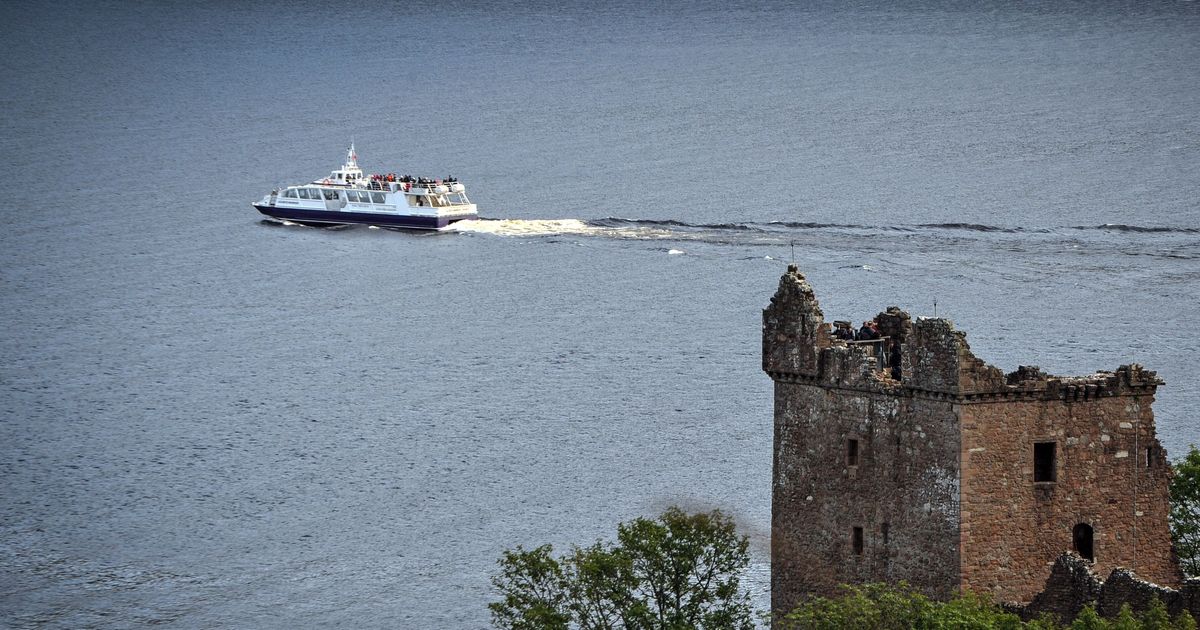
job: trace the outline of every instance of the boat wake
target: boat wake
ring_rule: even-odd
[[[595,220],[567,219],[481,219],[456,222],[444,231],[522,238],[590,238],[631,241],[649,241],[743,247],[790,247],[834,252],[867,249],[873,250],[933,252],[970,246],[995,249],[1006,254],[1036,251],[1069,251],[1077,253],[1111,253],[1168,258],[1200,259],[1200,229],[1188,227],[1161,227],[1116,225],[1040,227],[1013,227],[963,223],[873,225],[788,222],[784,221],[704,224],[669,220],[632,219],[609,217]],[[664,244],[663,252],[682,253],[683,249]]]
[[[1061,235],[1084,232],[1101,232],[1135,234],[1168,234],[1191,235],[1200,233],[1200,228],[1182,227],[1160,227],[1107,224],[1097,226],[1025,227],[998,226],[966,223],[943,223],[876,225],[795,222],[785,221],[725,223],[707,224],[669,220],[633,219],[609,217],[595,220],[567,219],[482,219],[461,221],[452,225],[449,231],[519,237],[571,235],[637,239],[718,240],[735,239],[772,240],[808,233],[878,234],[893,233],[965,234],[1028,235]]]
[[[522,220],[515,219],[480,219],[455,222],[450,229],[462,233],[476,233],[515,237],[536,237],[569,235],[597,237],[637,239],[681,239],[678,230],[673,230],[666,226],[645,226],[641,225],[611,226],[598,222],[591,222],[575,219]]]

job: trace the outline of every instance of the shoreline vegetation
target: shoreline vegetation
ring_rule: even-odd
[[[1127,602],[1114,619],[1102,618],[1093,606],[1086,606],[1074,620],[1062,620],[1050,613],[1045,613],[1034,619],[1026,621],[983,596],[969,591],[962,593],[947,601],[932,600],[904,583],[893,585],[873,583],[864,585],[844,586],[845,595],[835,598],[814,597],[775,621],[772,627],[784,630],[837,630],[849,628],[868,630],[918,629],[1033,630],[1196,630],[1198,624],[1186,609],[1172,619],[1162,601],[1154,598],[1149,608],[1135,615]]]
[[[740,576],[749,564],[748,537],[737,533],[733,520],[719,510],[692,515],[674,506],[655,519],[640,518],[618,525],[616,542],[598,541],[556,557],[550,544],[527,550],[519,546],[503,553],[491,582],[502,599],[489,604],[494,627],[510,630],[635,629],[642,630],[729,629],[750,630],[757,623],[784,630],[906,629],[1152,630],[1197,630],[1197,622],[1186,609],[1171,618],[1165,604],[1156,596],[1145,609],[1135,614],[1127,602],[1111,620],[1100,616],[1093,605],[1086,606],[1074,619],[1061,619],[1048,612],[1028,621],[984,596],[967,590],[947,601],[933,600],[905,583],[844,585],[841,597],[811,597],[786,614],[774,618],[751,607],[749,594],[740,585]],[[1186,455],[1175,462],[1170,494],[1172,539],[1185,575],[1194,576],[1200,563],[1200,452],[1193,444]]]

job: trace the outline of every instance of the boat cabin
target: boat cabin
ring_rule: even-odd
[[[346,162],[338,169],[333,170],[328,177],[320,181],[314,181],[313,184],[355,186],[365,181],[363,172],[357,163],[357,157],[353,142],[348,150]]]
[[[391,182],[374,189],[349,189],[342,187],[316,185],[289,187],[277,194],[276,198],[296,201],[305,200],[330,202],[334,205],[344,206],[346,203],[387,205],[394,208],[398,205],[405,205],[409,207],[442,207],[465,206],[470,203],[461,184],[454,187],[442,185],[428,187],[407,185],[397,182]]]

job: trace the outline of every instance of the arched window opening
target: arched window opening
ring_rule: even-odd
[[[1073,549],[1082,557],[1090,561],[1094,561],[1093,542],[1093,529],[1090,525],[1083,523],[1079,523],[1073,527]]]

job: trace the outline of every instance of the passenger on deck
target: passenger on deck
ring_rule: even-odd
[[[850,322],[844,321],[834,321],[835,329],[833,333],[833,337],[840,340],[848,341],[852,341],[855,339],[855,335],[850,325]]]

